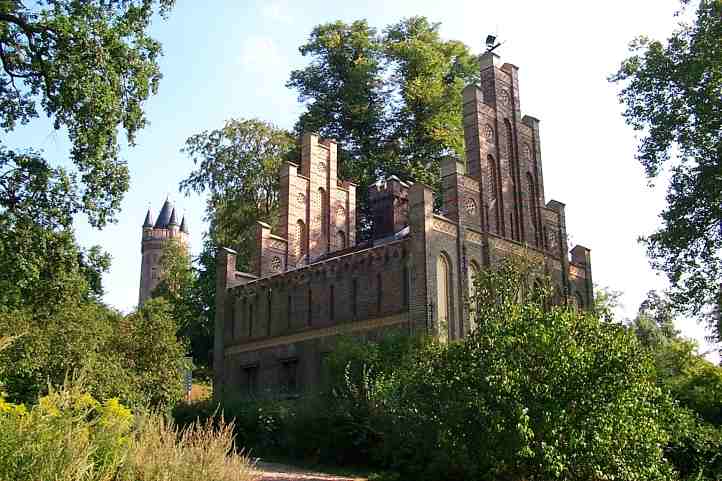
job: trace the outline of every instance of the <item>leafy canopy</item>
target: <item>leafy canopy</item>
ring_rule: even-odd
[[[630,44],[631,56],[624,60],[619,70],[611,79],[622,86],[619,97],[626,110],[623,114],[628,124],[642,134],[637,156],[651,181],[667,168],[671,174],[666,207],[661,216],[662,224],[656,232],[644,239],[653,266],[666,273],[672,285],[671,298],[677,308],[694,315],[707,314],[715,335],[720,337],[720,315],[722,267],[722,3],[718,0],[701,0],[693,22],[681,25],[665,43],[640,36]],[[682,0],[683,8],[690,0]]]

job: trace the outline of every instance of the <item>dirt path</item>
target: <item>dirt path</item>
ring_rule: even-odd
[[[356,478],[344,477],[317,472],[305,470],[281,464],[265,462],[259,461],[256,466],[257,470],[262,474],[258,481],[365,481],[365,478]]]

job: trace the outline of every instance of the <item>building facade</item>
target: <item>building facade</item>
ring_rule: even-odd
[[[390,329],[431,334],[444,341],[460,339],[475,328],[465,303],[474,274],[515,253],[535,258],[552,279],[559,298],[587,308],[593,301],[590,250],[579,245],[568,251],[564,205],[556,200],[545,202],[538,119],[521,115],[516,66],[500,63],[497,56],[488,52],[481,57],[481,83],[463,89],[466,165],[450,158],[442,164],[443,214],[434,213],[433,190],[422,184],[407,184],[394,177],[371,187],[369,194],[374,226],[372,240],[364,243],[355,242],[355,184],[337,178],[337,148],[335,142],[310,134],[303,135],[300,163],[288,163],[282,168],[280,196],[280,229],[274,234],[268,225],[258,223],[253,273],[237,272],[234,251],[220,249],[217,261],[217,289],[214,349],[214,392],[221,397],[310,390],[321,383],[325,356],[334,349],[334,340],[340,334],[379,336]]]
[[[141,251],[141,268],[139,294],[139,307],[149,298],[161,279],[161,270],[160,261],[165,244],[172,239],[176,240],[187,248],[189,240],[189,233],[187,224],[184,215],[179,224],[175,207],[166,199],[155,222],[153,222],[153,213],[149,207],[142,228]]]

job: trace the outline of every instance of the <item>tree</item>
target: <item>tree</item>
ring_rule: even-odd
[[[424,17],[410,17],[386,28],[384,39],[385,55],[391,67],[391,88],[398,96],[399,101],[391,112],[393,129],[390,133],[392,139],[397,139],[399,161],[398,174],[433,186],[438,183],[441,159],[451,156],[462,160],[465,156],[461,91],[466,85],[479,80],[479,61],[462,42],[452,40],[446,41],[442,40],[439,33],[440,23],[431,23]]]
[[[654,360],[656,383],[679,404],[670,421],[669,430],[672,436],[666,448],[667,455],[684,478],[718,479],[722,472],[722,379],[722,368],[714,365],[698,354],[696,342],[682,337],[674,327],[674,309],[670,299],[651,290],[640,306],[638,314],[629,327]]]
[[[163,251],[159,262],[161,274],[160,280],[152,295],[166,300],[170,306],[171,314],[177,325],[177,335],[188,344],[195,366],[207,366],[209,361],[209,352],[212,347],[213,327],[213,318],[209,317],[205,309],[204,296],[199,291],[200,287],[199,270],[194,267],[187,248],[176,240],[172,239],[164,245]]]
[[[222,129],[202,132],[187,139],[183,152],[190,156],[197,168],[180,185],[180,190],[188,194],[192,192],[209,194],[206,210],[206,218],[210,223],[209,236],[216,244],[233,248],[238,252],[238,268],[248,271],[255,238],[255,226],[257,221],[262,221],[275,225],[277,221],[278,195],[280,184],[280,168],[283,160],[291,160],[296,141],[288,133],[270,124],[256,119],[229,120]]]
[[[177,327],[171,313],[171,308],[164,299],[156,299],[148,302],[136,312],[125,316],[96,302],[77,302],[67,301],[49,314],[28,309],[0,310],[0,332],[15,339],[0,354],[0,378],[11,401],[33,402],[39,394],[46,392],[49,384],[60,385],[70,375],[80,375],[89,392],[99,399],[119,398],[135,406],[154,404],[167,404],[181,398],[182,392],[181,369],[186,350],[183,343],[176,338]]]
[[[675,307],[689,314],[705,313],[715,336],[719,339],[722,325],[719,314],[722,300],[722,139],[722,3],[718,0],[701,0],[692,24],[681,24],[665,43],[640,36],[630,44],[632,55],[623,62],[619,71],[609,79],[622,85],[619,97],[625,107],[624,116],[628,124],[643,135],[636,155],[651,182],[666,169],[671,173],[666,209],[661,213],[662,224],[656,232],[644,239],[653,267],[665,272],[672,285],[670,295]],[[682,0],[683,10],[690,0]]]
[[[439,186],[439,160],[445,156],[464,157],[461,92],[464,85],[478,79],[479,62],[462,42],[441,40],[439,33],[440,23],[433,24],[423,17],[410,17],[390,26],[380,35],[363,20],[347,24],[340,21],[317,26],[299,51],[312,59],[307,67],[292,72],[287,86],[298,91],[300,100],[307,108],[296,125],[296,134],[306,131],[318,131],[322,136],[337,139],[341,148],[341,174],[359,184],[357,193],[360,231],[362,238],[370,221],[366,196],[368,187],[380,177],[396,175],[405,180],[420,181]]]

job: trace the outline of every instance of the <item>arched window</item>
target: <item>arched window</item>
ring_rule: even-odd
[[[487,159],[490,182],[490,187],[489,191],[491,196],[491,203],[490,207],[494,214],[494,218],[495,222],[494,227],[497,233],[500,233],[500,206],[497,169],[496,166],[496,162],[493,156],[489,155]]]
[[[519,191],[519,174],[518,157],[514,149],[515,144],[513,131],[511,122],[507,119],[504,120],[506,135],[506,151],[511,179],[513,198],[513,208],[514,214],[511,227],[512,239],[520,240],[523,235],[520,227],[522,222],[521,215],[521,197]]]
[[[468,332],[470,333],[476,330],[477,326],[477,315],[476,292],[474,281],[479,272],[479,266],[473,259],[469,264],[467,273],[468,277],[467,284],[468,282],[469,311],[469,321]]]
[[[297,248],[297,259],[300,263],[307,254],[307,242],[306,227],[304,222],[300,218],[297,222],[296,234]]]
[[[341,250],[346,248],[346,236],[344,232],[345,231],[338,231],[336,235],[336,245],[337,249]]]
[[[527,172],[527,179],[529,198],[529,203],[530,217],[532,225],[532,231],[534,238],[534,242],[537,247],[541,246],[540,245],[538,229],[538,225],[537,206],[538,200],[536,187],[531,173]]]
[[[441,342],[447,342],[449,338],[449,332],[451,321],[451,305],[450,298],[451,294],[450,283],[450,264],[446,255],[442,253],[437,259],[437,317],[437,331],[438,337]]]
[[[320,217],[322,238],[319,248],[320,246],[321,251],[325,252],[328,241],[329,235],[329,213],[328,198],[324,189],[319,187],[318,192],[318,204],[320,208],[321,215]]]

